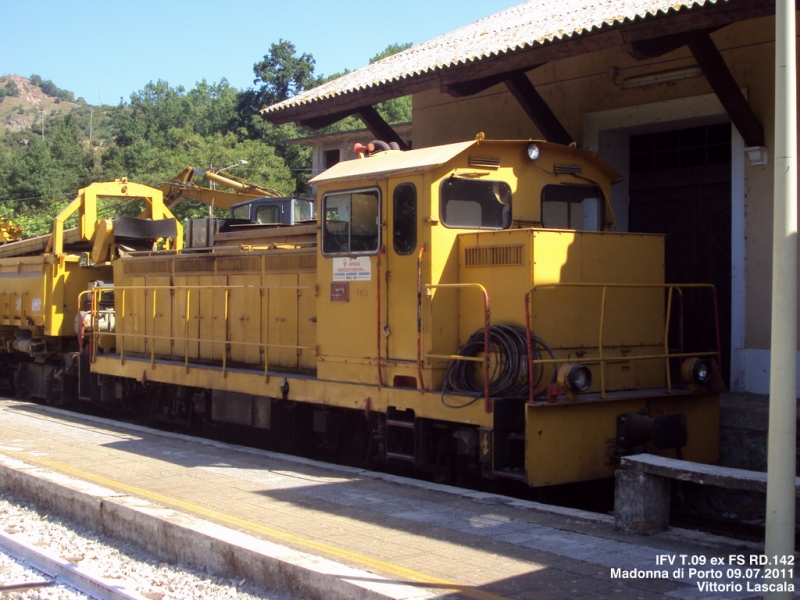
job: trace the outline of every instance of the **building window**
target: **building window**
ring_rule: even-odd
[[[583,231],[602,231],[604,223],[604,197],[602,191],[595,186],[548,185],[543,188],[542,195],[542,223],[545,228],[582,230]]]
[[[324,217],[324,225],[322,233],[322,246],[323,254],[359,254],[376,253],[380,246],[380,197],[378,189],[369,189],[346,192],[337,192],[325,195],[322,201],[322,210]]]
[[[731,163],[731,127],[730,122],[716,125],[696,127],[687,129],[637,135],[630,138],[630,174],[681,168],[706,166]]]
[[[324,151],[324,168],[327,169],[340,162],[340,149],[330,150]]]
[[[451,177],[443,181],[440,192],[440,209],[442,221],[446,227],[460,228],[505,229],[511,225],[511,189],[505,182],[487,181]]]
[[[409,183],[402,183],[395,188],[393,198],[393,245],[395,252],[399,255],[406,255],[412,253],[416,248],[417,226],[417,197],[415,185]]]

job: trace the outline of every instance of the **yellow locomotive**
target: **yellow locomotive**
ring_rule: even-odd
[[[338,164],[311,180],[318,188],[318,225],[264,226],[244,243],[180,246],[179,228],[158,198],[158,190],[126,192],[147,199],[142,228],[105,226],[93,228],[91,210],[80,214],[95,250],[68,252],[56,242],[35,258],[0,258],[7,357],[29,395],[148,406],[153,417],[189,424],[192,420],[241,426],[282,448],[306,439],[327,450],[448,474],[460,469],[488,478],[510,478],[541,486],[611,477],[620,456],[645,450],[703,462],[715,462],[718,450],[718,395],[710,389],[720,349],[683,346],[679,302],[687,288],[700,288],[714,326],[713,287],[665,285],[662,236],[616,232],[609,188],[620,176],[596,154],[547,142],[478,140],[408,151],[363,148],[364,158]],[[40,294],[36,312],[31,293],[21,292],[20,281],[29,272],[54,281],[67,278],[77,286]],[[58,327],[80,308],[77,335]],[[151,245],[146,250],[124,245],[134,237]]]

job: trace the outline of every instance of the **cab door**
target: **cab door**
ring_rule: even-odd
[[[400,178],[389,181],[388,218],[388,238],[386,242],[386,257],[387,267],[386,280],[387,300],[386,304],[387,326],[383,332],[386,342],[386,353],[389,360],[417,361],[417,264],[420,245],[420,212],[419,201],[422,195],[422,176]]]

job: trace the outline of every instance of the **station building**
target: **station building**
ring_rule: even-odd
[[[401,135],[374,110],[378,102],[410,94],[413,100],[413,148],[473,139],[480,132],[488,139],[543,139],[597,151],[625,177],[614,189],[613,204],[620,230],[667,234],[666,275],[668,282],[714,282],[719,294],[724,377],[731,391],[766,394],[769,390],[774,139],[775,71],[775,3],[768,0],[737,0],[676,3],[663,0],[608,0],[587,4],[572,0],[539,0],[522,3],[389,57],[262,110],[263,118],[276,123],[295,122],[315,130],[353,114],[359,116],[373,137],[407,146],[408,131]]]

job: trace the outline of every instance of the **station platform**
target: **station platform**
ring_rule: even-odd
[[[155,430],[13,400],[0,400],[0,488],[37,502],[105,533],[131,540],[169,560],[189,562],[226,576],[248,578],[259,584],[309,598],[468,598],[482,600],[521,598],[552,599],[575,598],[654,599],[747,598],[762,597],[763,574],[736,563],[740,556],[747,565],[764,550],[758,545],[677,529],[651,536],[634,536],[615,531],[612,517],[339,466]]]

